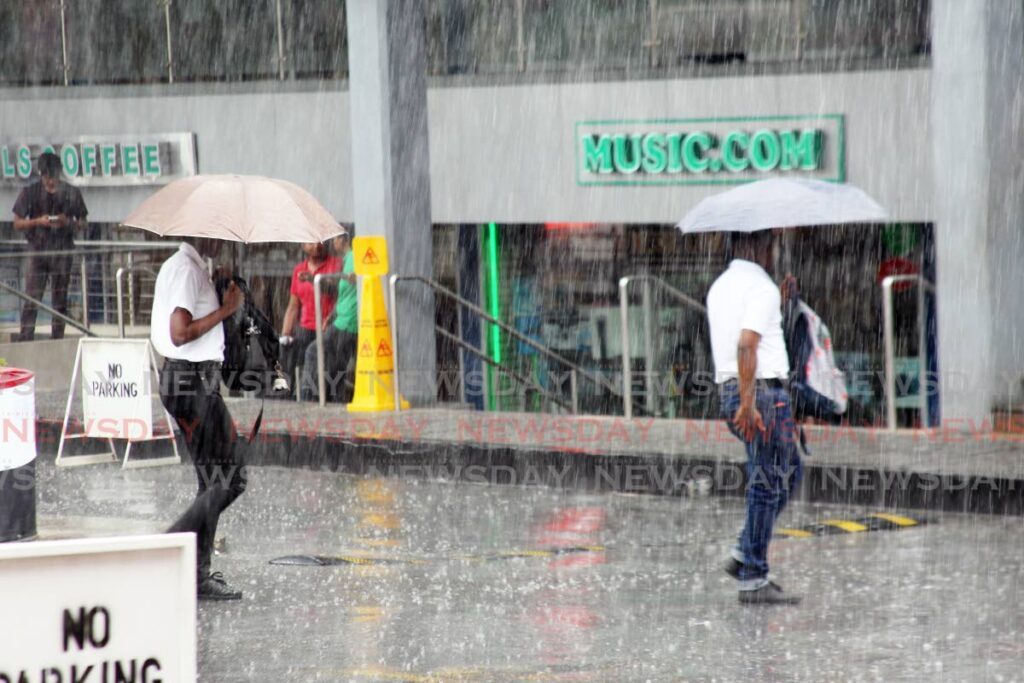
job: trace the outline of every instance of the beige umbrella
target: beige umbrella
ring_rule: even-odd
[[[147,199],[122,221],[122,225],[139,228],[167,237],[206,237],[247,243],[285,242],[298,243],[321,242],[342,233],[343,229],[325,208],[308,192],[288,181],[258,176],[232,175],[198,175],[174,181]]]

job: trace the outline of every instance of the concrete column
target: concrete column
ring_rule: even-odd
[[[381,235],[387,238],[392,273],[432,277],[432,246],[426,86],[425,3],[402,0],[359,0],[347,2],[350,78],[351,143],[353,170],[354,216],[357,236]],[[432,402],[436,395],[433,387],[436,362],[433,296],[420,285],[406,283],[399,288],[399,365],[402,393],[413,402]]]
[[[1019,160],[1024,156],[1024,23],[1021,2],[964,2],[960,0],[932,0],[932,113],[938,297],[938,369],[943,381],[941,397],[943,419],[990,420],[992,408],[1019,399],[1020,379],[1024,374],[1024,305],[1019,300],[1024,288],[1024,178]]]

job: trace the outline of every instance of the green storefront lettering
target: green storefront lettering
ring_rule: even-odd
[[[17,169],[18,175],[22,178],[28,178],[32,172],[32,164],[30,148],[23,145],[19,147],[17,154]]]
[[[143,147],[143,172],[149,176],[159,176],[162,172],[159,154],[159,146],[156,144],[145,144]]]
[[[613,160],[617,173],[630,174],[637,172],[641,166],[641,156],[640,152],[641,140],[641,135],[615,135],[613,138]]]
[[[705,155],[714,147],[715,143],[714,139],[710,134],[702,132],[696,132],[687,135],[683,144],[683,156],[687,170],[693,173],[701,173],[707,170],[710,165],[710,161]]]
[[[122,146],[122,168],[125,176],[139,176],[141,171],[139,164],[139,149],[137,145],[133,144],[126,144]]]
[[[821,167],[823,133],[818,130],[781,130],[760,129],[751,134],[740,130],[728,132],[720,142],[715,136],[705,131],[686,133],[609,134],[583,136],[583,168],[587,173],[632,175],[640,172],[651,175],[690,173],[695,174],[725,172],[736,173],[752,170],[762,173],[777,171],[815,171]],[[146,174],[154,174],[148,163],[156,158],[156,148],[151,151],[147,145],[143,150]],[[130,175],[132,167],[126,155],[124,161],[125,173]]]
[[[97,163],[97,153],[96,146],[92,144],[83,144],[81,153],[82,163],[82,171],[84,176],[91,177],[95,174]]]
[[[817,170],[820,166],[822,153],[822,133],[817,130],[808,129],[800,131],[781,131],[779,135],[781,144],[781,158],[779,166],[780,170],[791,170],[796,168],[807,171]]]
[[[611,139],[607,136],[587,136],[583,138],[584,150],[584,163],[587,171],[593,173],[612,173],[613,169],[611,155]]]
[[[746,154],[750,144],[750,136],[743,132],[739,131],[734,131],[726,135],[723,141],[722,148],[722,162],[727,170],[731,172],[740,172],[746,170],[750,165],[750,161]]]
[[[667,165],[667,147],[668,141],[665,135],[658,133],[652,133],[643,137],[643,155],[642,168],[645,173],[656,174],[662,173],[665,169]]]
[[[72,145],[65,145],[61,151],[61,157],[64,173],[70,177],[78,175],[80,164],[77,149]]]
[[[752,167],[757,171],[768,172],[773,170],[779,165],[781,154],[781,149],[778,135],[772,130],[759,130],[751,137],[749,153]]]
[[[111,144],[105,144],[100,146],[100,153],[101,169],[103,177],[108,177],[112,175],[113,169],[116,162],[116,146]]]
[[[788,116],[710,119],[584,121],[577,123],[577,180],[581,185],[741,183],[772,175],[803,175],[840,182],[845,180],[844,147],[845,134],[842,115],[828,114],[817,116]],[[826,122],[827,128],[817,126],[818,121]]]
[[[9,148],[5,146],[0,151],[0,165],[2,165],[3,178],[14,178],[16,171],[14,165],[11,161]]]

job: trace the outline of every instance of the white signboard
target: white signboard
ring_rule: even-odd
[[[193,534],[166,534],[151,536],[53,541],[0,545],[0,683],[27,681],[134,681],[140,683],[194,682],[196,678],[196,615],[195,550]]]
[[[15,469],[28,463],[36,457],[34,382],[34,376],[28,375],[25,381],[17,383],[0,382],[0,471]]]
[[[143,440],[152,438],[152,388],[150,378],[150,360],[146,340],[131,340],[135,343],[120,340],[89,339],[81,348],[81,362],[84,430],[86,437]]]

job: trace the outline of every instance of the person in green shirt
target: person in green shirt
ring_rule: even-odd
[[[358,300],[350,231],[346,229],[332,240],[332,247],[343,264],[338,285],[338,293],[334,310],[324,321],[324,351],[325,385],[328,401],[350,402],[353,387],[354,369],[349,368],[350,362],[354,357],[358,336]],[[317,350],[314,342],[305,350],[301,399],[306,400],[317,400],[319,396],[317,372]]]

